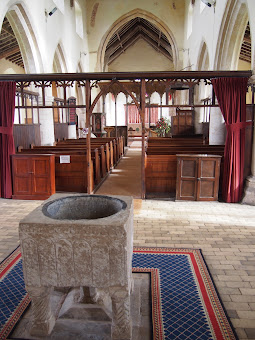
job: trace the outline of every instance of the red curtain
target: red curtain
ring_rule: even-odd
[[[16,82],[0,82],[0,162],[0,174],[1,178],[0,185],[1,197],[6,198],[12,198],[12,191],[11,168],[11,155],[15,153],[15,149],[13,135],[13,126],[15,106],[15,96]]]
[[[128,122],[129,124],[136,123],[140,124],[141,122],[140,115],[136,105],[128,105]],[[153,107],[151,108],[150,109],[150,123],[156,123],[158,120],[158,109],[157,107]],[[149,108],[145,108],[145,123],[149,123]]]
[[[246,111],[246,95],[248,78],[219,78],[217,79],[212,79],[213,87],[218,100],[219,105],[225,121],[227,132],[224,155],[224,166],[222,184],[222,194],[224,201],[231,203],[235,203],[241,200],[243,192],[243,183],[244,179],[243,177],[244,165],[245,143]]]

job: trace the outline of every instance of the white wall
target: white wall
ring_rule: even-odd
[[[174,69],[173,63],[161,53],[158,52],[142,39],[139,39],[132,47],[128,48],[125,52],[121,54],[121,56],[113,61],[108,67],[108,72],[119,72],[123,71],[127,72],[132,71],[130,72],[139,71],[170,71]]]
[[[25,72],[23,68],[5,59],[1,59],[0,62],[0,74],[24,74]]]
[[[162,0],[158,1],[150,0],[134,0],[124,1],[108,0],[104,1],[90,0],[86,0],[87,10],[87,27],[90,56],[90,71],[99,71],[97,63],[97,55],[101,43],[105,39],[111,28],[116,30],[118,26],[120,18],[126,17],[133,11],[139,11],[140,14],[145,16],[149,15],[156,21],[151,23],[161,26],[163,32],[165,28],[167,28],[167,32],[173,36],[176,42],[176,47],[177,51],[183,47],[184,17],[185,0],[174,1]],[[182,67],[182,60],[178,62],[177,69]]]
[[[192,32],[188,40],[184,41],[184,47],[185,51],[183,53],[184,65],[187,66],[189,62],[193,65],[191,69],[196,70],[197,68],[197,64],[201,51],[202,45],[205,41],[208,49],[209,59],[209,70],[214,70],[216,64],[222,62],[217,59],[217,47],[222,51],[225,58],[228,54],[232,57],[234,54],[237,58],[241,48],[232,50],[230,47],[231,33],[235,31],[236,36],[234,37],[240,36],[241,32],[244,28],[243,26],[242,17],[237,17],[238,11],[241,5],[245,9],[245,5],[247,6],[248,14],[248,19],[250,23],[252,44],[252,63],[249,69],[254,68],[254,63],[255,41],[254,37],[255,33],[255,16],[252,14],[255,13],[255,0],[217,0],[215,8],[206,6],[201,12],[201,1],[196,1],[193,9],[192,28]],[[228,12],[228,8],[232,8],[234,9],[229,16],[231,21],[229,25],[230,29],[229,36],[227,36],[225,42],[221,41],[220,30],[224,19]],[[185,0],[186,4],[186,18],[188,18],[188,15],[190,0]],[[232,69],[233,65],[229,62],[224,69]],[[186,19],[185,32],[184,36],[187,37],[187,19]],[[238,42],[232,40],[232,44],[236,44],[238,47]],[[243,64],[240,69],[248,69],[243,67]],[[239,69],[237,65],[235,69]]]
[[[29,44],[33,51],[34,55],[38,54],[42,61],[42,67],[40,67],[38,63],[36,72],[47,73],[52,71],[54,54],[58,44],[60,41],[63,48],[64,53],[67,66],[67,72],[76,72],[80,60],[84,71],[89,71],[88,66],[89,64],[88,55],[87,36],[85,32],[83,40],[76,32],[75,17],[75,9],[70,7],[70,0],[65,0],[64,14],[59,9],[51,16],[45,14],[45,10],[48,14],[57,5],[51,0],[42,0],[38,1],[24,0],[20,2],[20,8],[24,11],[21,24],[23,24],[24,29],[28,36]],[[4,17],[9,10],[17,10],[16,6],[12,6],[17,2],[13,0],[0,0],[0,28],[1,28]],[[86,33],[86,9],[84,5],[83,8],[84,30]],[[29,21],[28,24],[25,19],[27,14]],[[18,42],[22,47],[22,41]],[[0,60],[0,66],[2,63]]]

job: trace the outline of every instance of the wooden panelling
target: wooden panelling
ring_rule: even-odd
[[[145,181],[146,193],[175,192],[176,184],[176,176],[177,164],[176,155],[146,155]]]
[[[171,123],[171,131],[173,135],[182,135],[182,134],[186,135],[190,135],[194,134],[194,111],[192,110],[176,110],[176,116],[172,116]]]
[[[56,191],[73,192],[87,192],[87,164],[86,155],[70,155],[70,163],[60,163],[60,155],[55,155],[56,159],[55,165],[56,167]],[[92,178],[93,176],[93,170],[92,172]]]
[[[119,137],[123,136],[124,138],[124,145],[127,146],[127,126],[118,126],[117,129],[117,137]],[[115,126],[111,126],[113,127],[113,129],[110,134],[110,138],[111,137],[115,138],[116,136],[116,130]]]
[[[208,145],[202,144],[202,137],[201,138],[149,138],[146,153],[145,179],[146,193],[147,195],[154,194],[168,193],[171,197],[176,191],[177,165],[177,159],[176,154],[213,154],[222,156],[222,164],[223,166],[224,145]],[[197,178],[196,167],[194,161],[190,159],[185,160],[186,165],[184,169],[183,177],[186,182],[185,185],[186,195],[191,199],[192,195],[196,195],[197,188],[194,184],[192,177]],[[208,169],[209,163],[203,163],[203,176]],[[209,185],[208,183],[203,183],[201,189],[203,193]],[[223,167],[221,167],[222,172]]]
[[[14,142],[16,151],[19,146],[23,146],[25,148],[30,148],[31,144],[37,145],[41,145],[40,132],[40,124],[14,124],[13,130]]]
[[[68,123],[54,123],[54,130],[55,138],[56,142],[58,140],[62,140],[68,138]]]

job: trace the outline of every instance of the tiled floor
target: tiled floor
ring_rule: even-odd
[[[255,206],[214,202],[181,202],[134,199],[134,245],[164,247],[197,248],[201,249],[225,308],[240,339],[255,339]],[[18,224],[21,218],[42,202],[36,201],[24,201],[0,199],[0,256],[1,260],[18,245]]]

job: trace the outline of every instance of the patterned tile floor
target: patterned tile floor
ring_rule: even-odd
[[[214,202],[177,202],[162,200],[146,200],[134,199],[134,245],[141,246],[175,247],[190,248],[198,248],[202,249],[203,254],[225,308],[240,339],[255,339],[255,206]],[[0,260],[4,259],[19,243],[18,226],[20,219],[26,215],[41,203],[41,201],[28,201],[0,199]],[[121,161],[119,167],[121,168]]]

